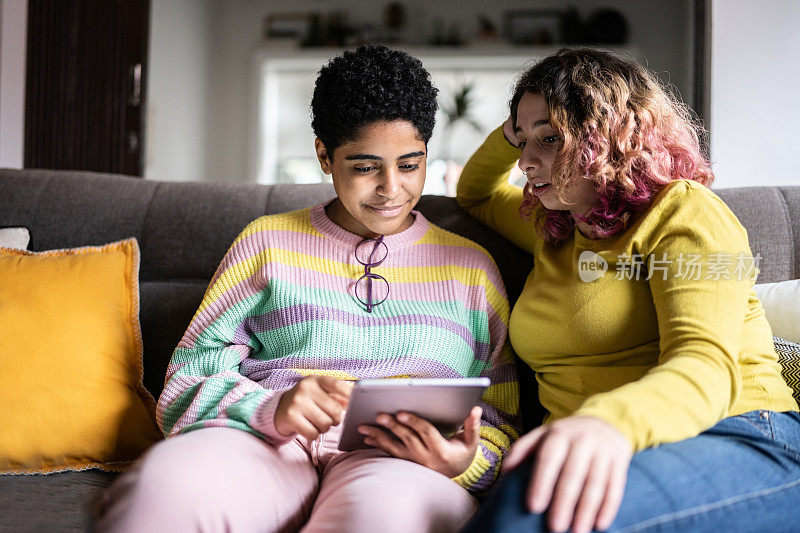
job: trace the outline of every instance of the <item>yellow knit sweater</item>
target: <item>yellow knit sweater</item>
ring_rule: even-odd
[[[694,181],[678,180],[669,184],[646,210],[635,217],[626,230],[610,238],[591,240],[577,231],[559,248],[545,243],[535,229],[535,215],[527,222],[519,217],[522,189],[508,184],[508,174],[521,153],[505,140],[500,127],[491,134],[466,165],[459,181],[458,202],[473,216],[534,255],[534,266],[511,316],[509,334],[514,350],[536,373],[541,401],[551,420],[574,414],[595,416],[613,425],[630,439],[635,450],[692,437],[725,417],[757,409],[780,411],[798,410],[790,390],[782,378],[763,309],[753,290],[754,266],[745,229],[725,204],[710,190]],[[639,273],[629,266],[641,263]]]

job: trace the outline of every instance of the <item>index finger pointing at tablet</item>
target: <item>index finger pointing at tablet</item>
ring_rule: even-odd
[[[319,380],[319,383],[322,389],[328,393],[341,395],[343,398],[349,399],[353,390],[354,382],[339,379],[326,376],[322,376]]]

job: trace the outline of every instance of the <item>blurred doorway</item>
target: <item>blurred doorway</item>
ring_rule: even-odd
[[[150,0],[29,0],[28,21],[24,161],[24,167],[121,173],[136,176],[142,176],[143,112],[145,98]]]

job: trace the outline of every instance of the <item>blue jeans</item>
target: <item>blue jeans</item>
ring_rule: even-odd
[[[691,532],[781,532],[800,531],[800,415],[796,412],[753,411],[724,419],[708,430],[693,438],[644,450],[634,455],[630,465],[625,493],[618,515],[608,531],[617,533],[628,532],[682,531]],[[530,477],[531,460],[503,477],[465,528],[466,532],[548,531],[544,515],[527,513],[524,498]]]

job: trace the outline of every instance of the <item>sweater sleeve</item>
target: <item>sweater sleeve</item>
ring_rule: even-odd
[[[523,189],[507,182],[510,172],[520,157],[520,150],[512,146],[504,137],[501,126],[493,131],[471,157],[464,167],[457,185],[456,199],[459,205],[471,216],[499,233],[524,250],[533,253],[534,242],[538,239],[532,216],[530,221],[523,220],[519,211],[523,198]]]
[[[753,265],[746,232],[735,216],[722,201],[702,186],[677,183],[668,202],[652,213],[656,226],[642,246],[647,264],[658,264],[667,268],[664,272],[650,267],[649,285],[658,320],[660,354],[658,364],[640,379],[611,391],[589,397],[575,414],[595,416],[613,425],[629,438],[635,450],[691,437],[710,427],[726,415],[736,400],[741,386],[738,363],[748,296],[753,284],[752,276],[739,269],[740,263]],[[702,269],[690,272],[686,267],[691,257],[699,258]]]
[[[260,229],[259,219],[250,224],[234,242],[215,273],[199,308],[174,353],[168,366],[164,389],[158,401],[157,421],[166,437],[200,428],[218,426],[238,428],[257,435],[274,444],[279,444],[293,438],[279,434],[274,425],[274,413],[283,391],[268,390],[240,373],[240,365],[251,353],[261,348],[260,343],[248,326],[248,318],[262,311],[268,298],[262,272],[267,253],[264,234]]]
[[[491,384],[484,394],[480,403],[483,411],[480,433],[480,441],[475,457],[467,471],[452,479],[471,492],[482,493],[490,489],[500,472],[502,463],[511,445],[519,436],[521,421],[519,414],[519,387],[513,353],[507,339],[507,331],[509,315],[509,306],[499,272],[493,262],[487,258],[489,274],[483,282],[487,289],[487,298],[483,303],[488,318],[489,350],[489,360],[480,375],[490,378]]]

